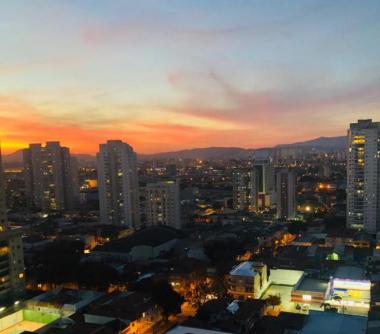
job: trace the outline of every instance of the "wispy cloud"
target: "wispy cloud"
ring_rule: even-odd
[[[0,132],[9,148],[22,147],[33,141],[60,140],[78,152],[96,152],[98,143],[108,139],[118,138],[128,141],[140,152],[164,151],[196,146],[233,146],[256,147],[301,140],[322,135],[338,135],[344,133],[348,123],[360,118],[378,118],[380,105],[380,45],[376,42],[380,36],[379,2],[370,1],[365,4],[338,0],[328,4],[323,1],[298,4],[283,2],[273,5],[264,1],[220,1],[217,6],[213,1],[182,1],[94,2],[58,1],[50,1],[36,11],[35,4],[19,4],[10,1],[3,5],[0,35],[0,94]]]

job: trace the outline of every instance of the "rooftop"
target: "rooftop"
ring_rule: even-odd
[[[367,318],[365,317],[349,315],[339,313],[335,313],[318,311],[310,311],[309,315],[306,319],[305,324],[302,330],[302,334],[318,334],[322,333],[327,334],[361,334],[366,332]]]
[[[155,305],[150,296],[140,292],[128,292],[120,293],[116,292],[114,293],[108,294],[88,305],[84,313],[89,314],[112,317],[112,318],[133,321],[141,316],[142,313],[154,307]]]
[[[253,277],[258,273],[254,270],[253,266],[253,262],[249,261],[245,261],[247,262],[243,262],[236,266],[230,271],[230,275],[237,276],[248,276]]]
[[[284,312],[281,312],[278,317],[266,316],[260,319],[258,323],[255,326],[251,334],[275,334],[294,333],[299,333],[303,326],[305,321],[306,315],[304,314],[300,314]]]
[[[105,245],[96,247],[95,250],[102,252],[110,252],[129,253],[133,247],[144,245],[155,247],[162,244],[179,237],[179,232],[172,228],[164,226],[155,226],[140,230],[126,237],[106,243]]]
[[[323,280],[308,278],[304,278],[296,288],[296,290],[302,291],[317,292],[324,292],[327,290],[328,282]]]
[[[211,334],[216,333],[220,334],[227,333],[229,332],[225,332],[210,330],[198,328],[189,327],[185,326],[177,326],[167,332],[167,334]]]
[[[364,271],[362,268],[353,266],[339,266],[336,271],[334,275],[334,278],[347,279],[357,280],[361,280],[365,279]]]

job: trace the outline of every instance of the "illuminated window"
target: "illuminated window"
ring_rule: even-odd
[[[311,301],[312,297],[311,295],[303,295],[302,298],[304,301]]]
[[[364,144],[365,142],[365,137],[363,136],[354,136],[354,139],[352,140],[352,144]]]

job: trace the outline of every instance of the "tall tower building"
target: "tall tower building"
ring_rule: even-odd
[[[0,302],[5,303],[11,302],[17,299],[24,291],[25,280],[24,275],[24,266],[23,249],[20,229],[10,229],[7,219],[5,201],[5,195],[3,175],[1,160],[1,151],[0,153]]]
[[[252,168],[245,168],[243,169],[239,169],[234,171],[232,176],[233,190],[233,206],[235,210],[242,211],[246,211],[251,212],[256,210],[255,196],[254,189],[254,181],[255,183],[254,173]]]
[[[233,204],[235,209],[238,210],[253,212],[264,209],[270,206],[271,202],[271,196],[273,195],[275,187],[275,174],[274,169],[270,161],[269,157],[255,157],[252,167],[239,169],[233,172],[232,180],[233,184]]]
[[[100,211],[100,215],[102,223],[120,224],[132,228],[140,228],[140,222],[139,187],[138,183],[137,160],[136,154],[131,146],[119,140],[110,140],[105,144],[101,144],[99,152],[97,155],[99,197]]]
[[[180,203],[179,186],[177,182],[173,181],[162,181],[164,182],[152,183],[147,184],[146,189],[146,197],[147,201],[146,212],[147,224],[148,226],[157,225],[165,225],[179,229],[181,228],[180,211]]]
[[[269,158],[255,158],[253,165],[253,201],[255,204],[256,209],[263,209],[270,206],[270,197],[274,191],[274,169],[270,162]]]
[[[71,158],[69,148],[61,146],[59,142],[47,142],[45,147],[40,144],[30,144],[28,149],[24,149],[23,154],[24,174],[28,207],[46,211],[54,210],[61,211],[72,210],[79,192],[77,180],[77,175],[78,171],[75,159]]]
[[[348,132],[347,174],[347,227],[350,228],[364,229],[368,233],[374,234],[380,230],[380,133],[380,122],[372,122],[372,120],[360,120],[356,123],[351,123]]]
[[[276,175],[276,197],[277,211],[276,216],[280,219],[291,219],[295,218],[296,212],[296,178],[294,172],[287,169],[281,169]]]

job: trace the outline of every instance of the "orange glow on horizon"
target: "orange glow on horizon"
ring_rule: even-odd
[[[295,131],[286,131],[288,126],[282,122],[274,122],[269,113],[253,122],[235,118],[233,113],[227,116],[221,112],[197,114],[192,110],[184,112],[180,110],[158,110],[149,114],[149,107],[144,111],[144,115],[139,118],[125,121],[117,118],[107,120],[92,118],[91,112],[77,112],[64,117],[43,109],[41,106],[32,104],[14,96],[0,96],[0,138],[2,142],[3,153],[8,154],[20,149],[25,148],[31,143],[44,143],[48,141],[60,141],[62,145],[69,147],[72,153],[80,153],[95,154],[98,150],[98,145],[112,139],[119,139],[130,144],[139,153],[147,154],[203,147],[234,147],[251,148],[268,147],[280,144],[285,144],[315,138],[322,135],[327,136],[339,135],[344,132],[335,126],[333,130],[324,129],[325,133],[320,133],[317,127],[313,125],[300,127]],[[62,113],[63,106],[56,106]],[[242,114],[237,112],[237,117]]]

